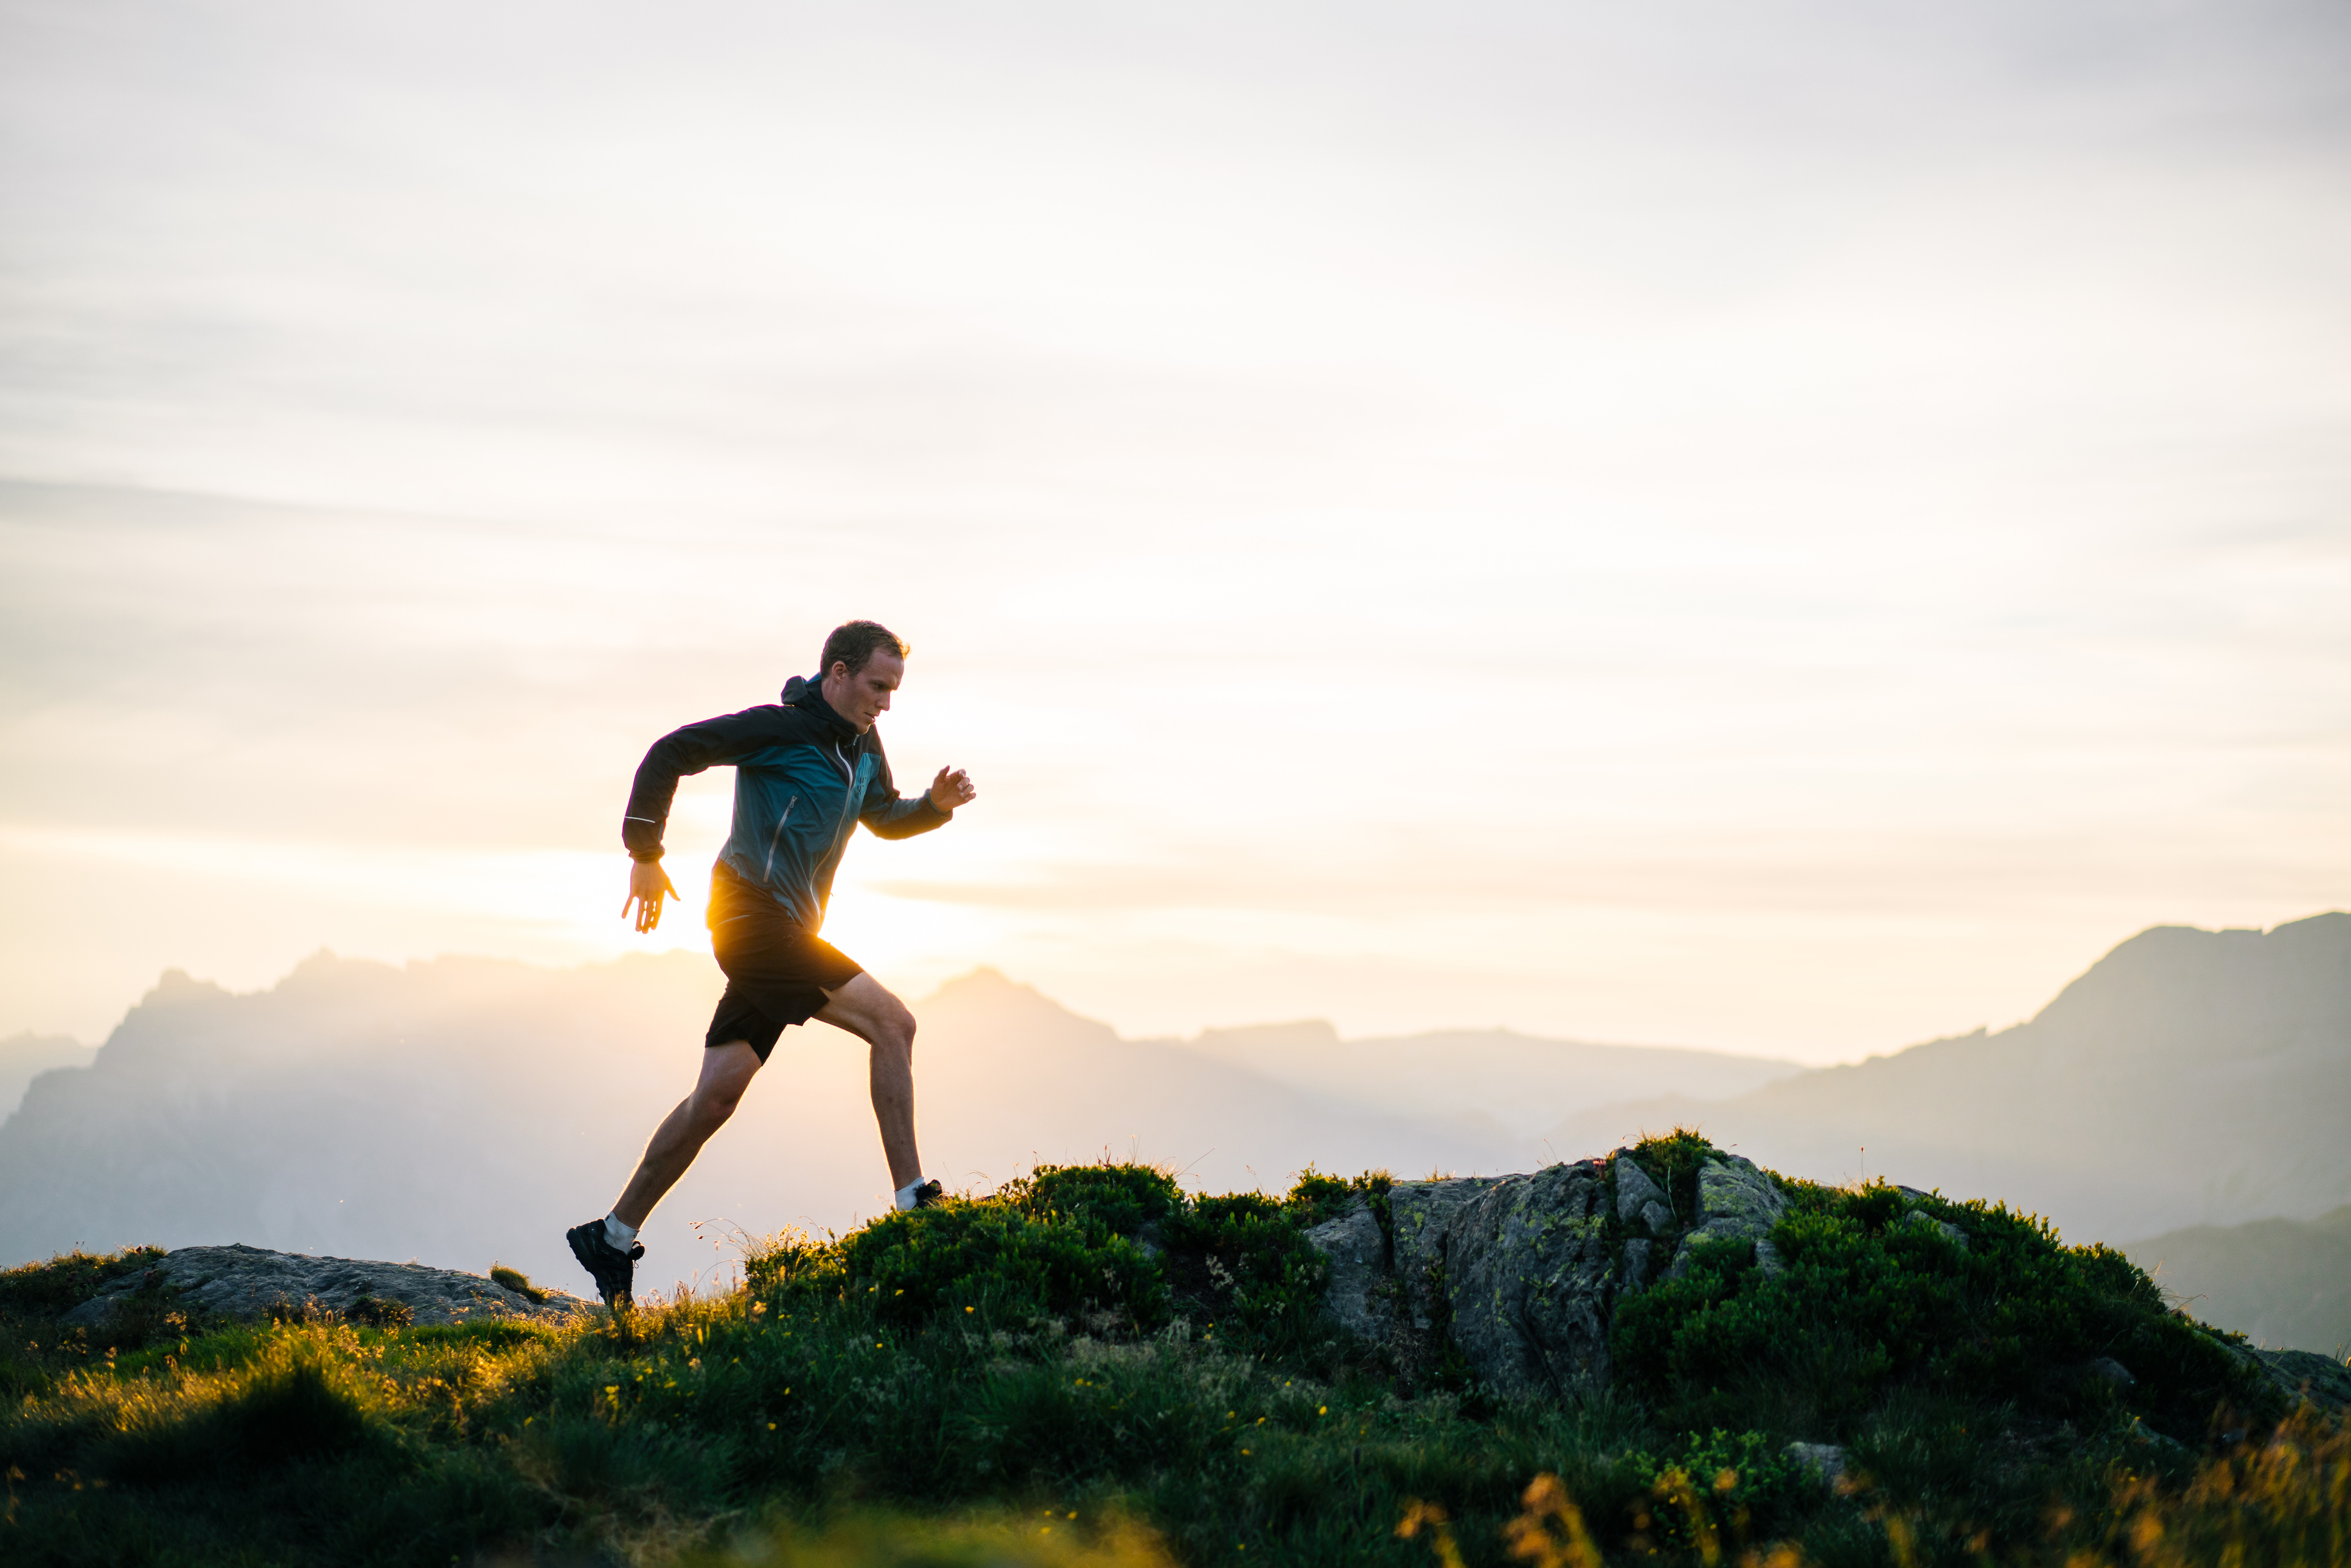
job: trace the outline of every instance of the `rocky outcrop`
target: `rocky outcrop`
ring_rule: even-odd
[[[1441,1284],[1433,1271],[1441,1271],[1450,1226],[1469,1202],[1497,1184],[1500,1178],[1465,1177],[1395,1184],[1387,1195],[1393,1239],[1392,1265],[1401,1287],[1401,1295],[1414,1329],[1425,1333],[1431,1329]]]
[[[375,1308],[361,1303],[399,1302],[417,1325],[503,1319],[556,1322],[587,1309],[587,1301],[549,1290],[543,1302],[478,1275],[423,1266],[283,1253],[241,1245],[189,1247],[171,1251],[149,1270],[115,1280],[104,1292],[73,1309],[63,1320],[69,1324],[103,1326],[135,1298],[152,1300],[159,1293],[174,1306],[195,1308],[230,1317],[257,1317],[277,1312],[319,1312],[367,1316]]]
[[[1616,1166],[1616,1188],[1615,1209],[1619,1220],[1628,1227],[1638,1225],[1646,1228],[1652,1235],[1664,1235],[1671,1229],[1674,1221],[1670,1203],[1665,1192],[1633,1161],[1626,1159]]]
[[[2309,1402],[2323,1408],[2351,1410],[2351,1367],[2335,1358],[2307,1351],[2252,1349],[2243,1353],[2256,1359],[2290,1400]]]
[[[1598,1393],[1609,1380],[1608,1333],[1618,1301],[1686,1270],[1691,1239],[1753,1241],[1761,1266],[1777,1269],[1768,1235],[1787,1207],[1772,1177],[1740,1157],[1710,1152],[1697,1174],[1695,1212],[1677,1217],[1670,1193],[1625,1149],[1610,1156],[1555,1166],[1532,1174],[1397,1183],[1384,1195],[1390,1225],[1384,1239],[1374,1213],[1362,1205],[1307,1233],[1330,1261],[1326,1312],[1338,1325],[1416,1360],[1448,1344],[1488,1385],[1505,1395],[1573,1397]]]
[[[1383,1338],[1389,1315],[1373,1291],[1388,1279],[1385,1241],[1376,1218],[1366,1205],[1359,1202],[1341,1216],[1306,1232],[1306,1239],[1324,1254],[1329,1265],[1325,1308],[1341,1327],[1364,1338]]]
[[[1758,1263],[1771,1273],[1782,1265],[1769,1239],[1771,1229],[1785,1213],[1787,1203],[1771,1178],[1749,1160],[1738,1155],[1711,1154],[1698,1172],[1698,1220],[1686,1240],[1750,1241],[1755,1245]],[[1667,1277],[1678,1277],[1690,1268],[1694,1257],[1685,1243]]]
[[[1607,1385],[1607,1332],[1618,1276],[1617,1251],[1604,1223],[1609,1197],[1605,1163],[1593,1160],[1501,1179],[1460,1208],[1446,1233],[1446,1279],[1452,1339],[1474,1371],[1492,1387],[1514,1395],[1580,1396],[1597,1393]]]

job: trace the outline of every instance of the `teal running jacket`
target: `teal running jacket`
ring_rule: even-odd
[[[897,795],[877,729],[861,734],[826,704],[817,684],[795,675],[784,687],[781,702],[684,726],[653,744],[636,772],[622,825],[623,841],[633,859],[657,860],[679,778],[726,764],[737,768],[731,831],[717,864],[783,905],[811,935],[820,930],[835,872],[853,827],[861,821],[881,838],[904,838],[935,829],[950,819],[924,794],[911,799]]]

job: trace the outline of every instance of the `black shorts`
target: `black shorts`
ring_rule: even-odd
[[[862,971],[861,966],[793,920],[783,907],[721,865],[715,870],[708,917],[716,956],[728,981],[705,1036],[705,1046],[715,1048],[738,1040],[748,1041],[764,1064],[785,1027],[803,1024],[827,1003],[828,996]]]

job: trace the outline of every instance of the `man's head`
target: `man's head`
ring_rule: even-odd
[[[862,733],[871,729],[881,713],[890,709],[891,695],[902,681],[908,645],[876,622],[860,620],[843,623],[828,635],[821,654],[821,693],[828,706]]]

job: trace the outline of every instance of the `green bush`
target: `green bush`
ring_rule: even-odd
[[[835,1250],[836,1292],[869,1298],[881,1321],[908,1328],[943,1313],[963,1312],[992,1321],[1019,1322],[1070,1314],[1113,1314],[1145,1330],[1165,1322],[1171,1309],[1166,1283],[1160,1268],[1130,1239],[1098,1221],[1034,1213],[1018,1204],[957,1202],[887,1215],[841,1240]],[[820,1291],[827,1281],[821,1270],[810,1278]]]
[[[1691,1269],[1620,1304],[1611,1339],[1617,1373],[1671,1424],[1696,1427],[1753,1419],[1761,1404],[1791,1435],[1839,1439],[1897,1385],[2042,1408],[2055,1416],[2085,1416],[2117,1396],[2082,1370],[2096,1357],[2116,1358],[2138,1379],[2126,1403],[2172,1427],[2199,1427],[2218,1403],[2275,1418],[2279,1402],[2216,1335],[2163,1314],[2156,1287],[2124,1257],[2102,1247],[2064,1248],[2045,1223],[1996,1206],[1918,1202],[1880,1183],[1856,1191],[1809,1187],[1771,1234],[1785,1268],[1774,1277],[1757,1268],[1751,1243],[1694,1241]],[[1959,1225],[1966,1245],[1944,1234],[1935,1220]]]
[[[1259,1193],[1198,1197],[1170,1227],[1170,1249],[1196,1257],[1210,1283],[1219,1322],[1247,1333],[1291,1343],[1312,1334],[1328,1274],[1328,1261],[1303,1236],[1300,1213],[1279,1200]]]
[[[1116,1234],[1132,1238],[1165,1222],[1181,1209],[1186,1198],[1171,1176],[1158,1168],[1136,1165],[1040,1166],[1028,1176],[1009,1182],[995,1197],[1038,1217],[1062,1217],[1101,1226]]]

